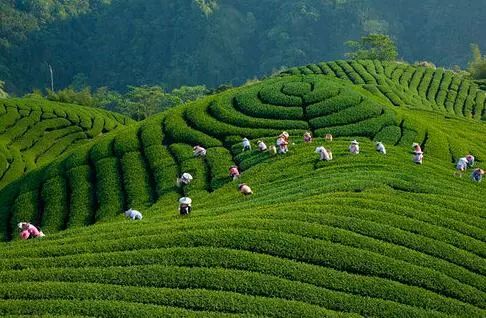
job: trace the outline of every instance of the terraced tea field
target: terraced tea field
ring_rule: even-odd
[[[485,167],[486,126],[481,120],[485,94],[471,83],[453,76],[452,80],[469,89],[463,103],[454,98],[454,107],[440,106],[435,93],[419,93],[426,74],[445,91],[446,100],[451,104],[454,88],[435,79],[437,71],[425,69],[414,94],[412,80],[421,69],[404,65],[403,73],[411,73],[402,80],[391,64],[369,61],[339,62],[297,68],[253,85],[233,89],[165,112],[148,120],[100,138],[18,179],[0,191],[0,236],[10,242],[0,245],[0,314],[5,316],[158,317],[172,316],[243,317],[484,317],[486,313],[486,209],[484,184],[453,176],[455,160],[471,151],[477,158],[476,167]],[[258,138],[271,145],[283,129],[291,134],[290,152],[275,156],[255,150]],[[16,223],[28,219],[41,226],[47,236],[41,239],[18,241]],[[177,198],[189,195],[193,200],[193,213],[188,217],[177,216]],[[410,143],[419,142],[426,153],[424,165],[413,164]],[[319,161],[314,149],[320,144],[331,148],[335,158],[329,162]],[[143,221],[129,222],[121,213],[130,206],[143,212]],[[192,184],[177,189],[174,179],[183,172],[190,172],[194,177]],[[397,88],[407,99],[395,104],[382,87]],[[250,184],[255,194],[246,198],[236,191],[239,182]],[[206,158],[193,158],[192,146],[199,144],[208,149]],[[240,180],[232,181],[227,171],[235,163],[243,172]],[[347,148],[352,139],[359,139],[361,154],[350,155]],[[251,138],[254,150],[241,152],[241,137]],[[373,149],[376,139],[385,142],[387,155],[380,155]],[[303,132],[310,131],[317,137],[310,145],[302,141]],[[328,132],[336,137],[331,143],[322,138]],[[364,82],[356,80],[351,66]]]
[[[102,135],[134,121],[118,114],[74,105],[62,104],[33,99],[1,99],[0,104],[0,189],[33,169],[46,164],[81,145]]]

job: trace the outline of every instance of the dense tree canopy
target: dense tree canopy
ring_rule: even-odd
[[[383,34],[371,34],[366,36],[362,37],[360,41],[347,41],[346,45],[353,50],[345,54],[345,55],[351,59],[369,59],[385,61],[392,61],[396,60],[398,56],[398,52],[395,44],[392,39],[388,36]]]
[[[373,33],[388,34],[395,40],[401,57],[408,61],[429,60],[440,66],[467,65],[470,42],[486,47],[486,7],[483,0],[470,0],[465,3],[453,0],[395,0],[391,6],[389,0],[193,0],[170,1],[166,0],[75,0],[71,1],[49,0],[7,0],[0,3],[0,80],[6,81],[7,91],[19,94],[37,88],[50,87],[47,63],[52,64],[54,71],[54,85],[56,90],[66,87],[82,74],[84,83],[94,88],[105,86],[112,90],[126,91],[127,86],[161,85],[171,89],[183,85],[204,84],[211,88],[224,83],[239,84],[250,78],[270,73],[282,67],[342,58],[348,49],[343,43]]]
[[[471,45],[472,53],[472,58],[469,63],[469,66],[468,71],[470,72],[471,76],[473,79],[482,80],[486,80],[486,56],[481,54],[480,48],[477,44],[473,44]]]

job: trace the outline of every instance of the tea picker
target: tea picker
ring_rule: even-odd
[[[180,215],[185,216],[189,214],[192,210],[192,199],[188,197],[183,197],[179,199],[179,211]]]

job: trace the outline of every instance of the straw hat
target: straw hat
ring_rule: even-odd
[[[356,141],[358,140],[354,140],[350,143],[353,144],[358,144],[360,143]]]
[[[24,224],[26,223],[24,222],[20,222],[19,224],[18,222],[18,226],[21,230],[22,229]]]
[[[188,197],[183,197],[179,199],[179,203],[182,204],[187,204],[187,205],[192,203],[192,199]]]

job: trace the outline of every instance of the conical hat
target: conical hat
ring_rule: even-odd
[[[182,204],[190,204],[192,203],[192,199],[188,197],[183,197],[179,199],[179,203]]]

